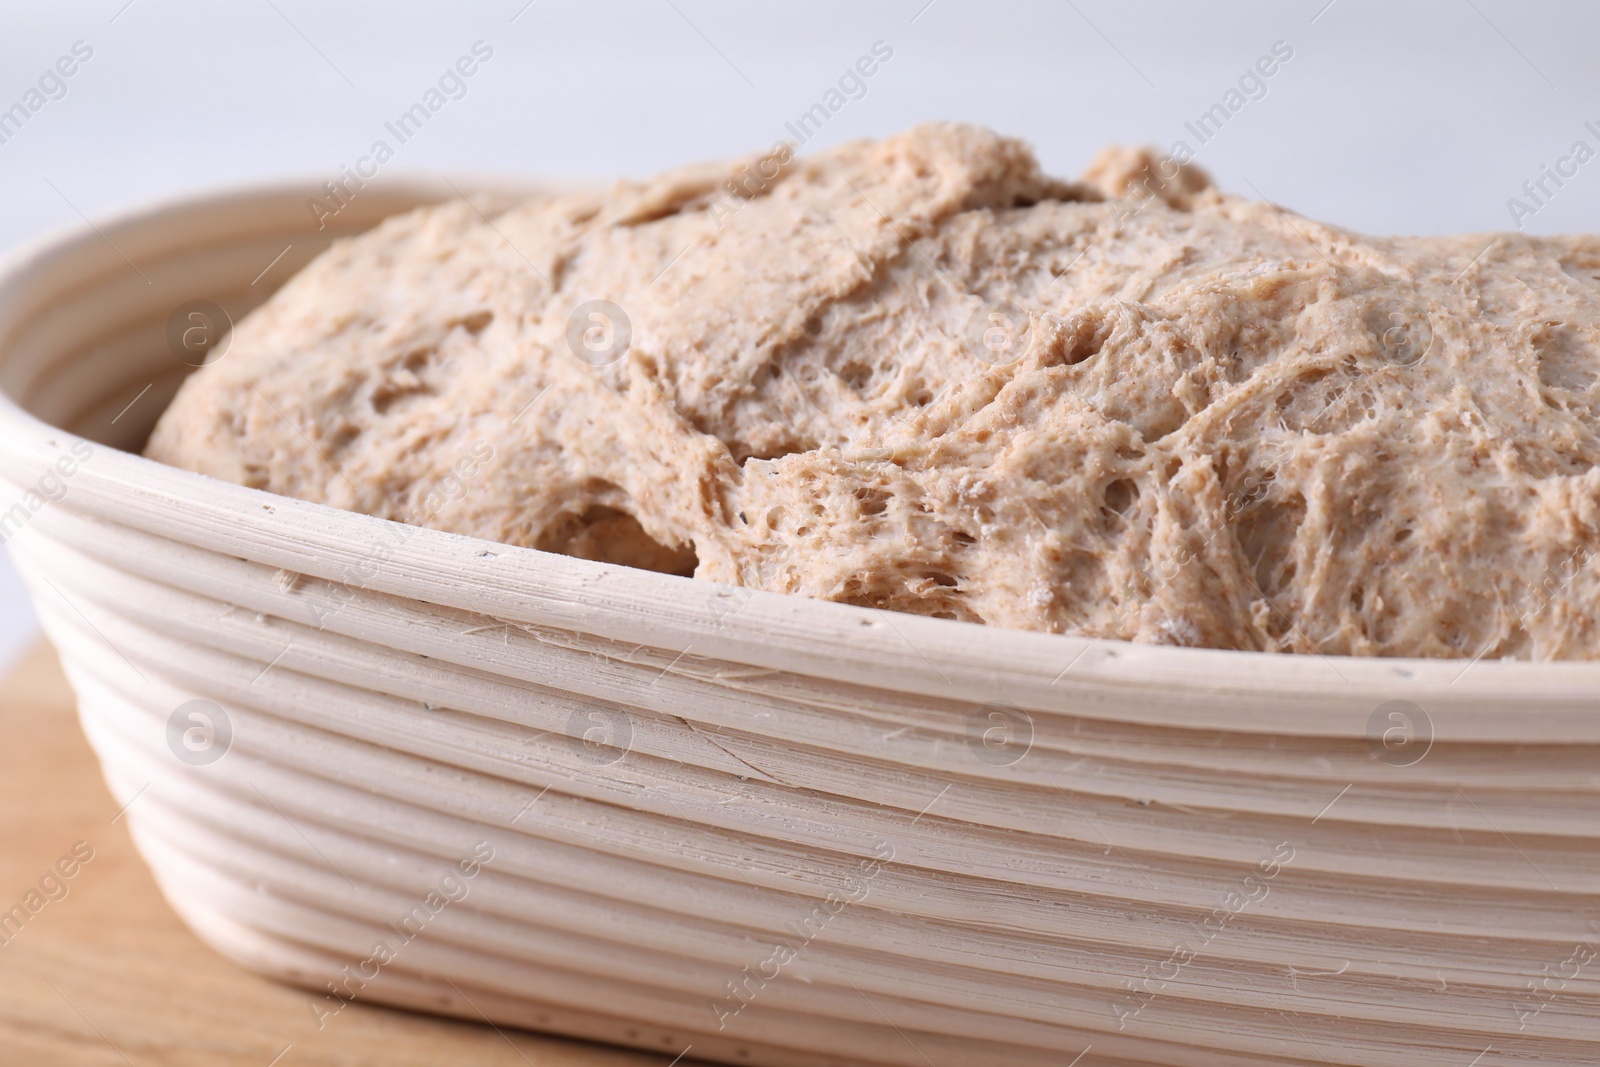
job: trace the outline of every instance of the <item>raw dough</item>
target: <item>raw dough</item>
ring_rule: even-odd
[[[149,442],[150,457],[246,485],[464,534],[772,590],[1009,627],[1218,648],[1390,656],[1580,658],[1600,656],[1600,573],[1590,556],[1600,534],[1600,238],[1368,238],[1215,191],[1199,172],[1138,151],[1107,150],[1078,184],[1045,177],[1025,144],[973,127],[939,124],[794,160],[786,150],[577,195],[536,199],[494,216],[463,200],[415,211],[332,248],[238,326],[226,357],[190,377]],[[624,309],[608,322],[573,312],[599,299]]]

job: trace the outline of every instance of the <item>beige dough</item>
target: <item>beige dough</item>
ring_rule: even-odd
[[[148,444],[150,457],[231,481],[438,529],[771,590],[1016,628],[1207,647],[1390,656],[1584,658],[1600,656],[1600,584],[1592,552],[1600,532],[1600,238],[1368,238],[1214,191],[1199,173],[1135,151],[1107,150],[1078,185],[1044,177],[1026,145],[971,126],[930,125],[795,160],[786,153],[686,169],[600,193],[538,199],[496,215],[462,200],[409,213],[329,250],[238,326],[228,354],[187,381]],[[621,307],[632,338],[614,363],[590,364],[618,346],[623,324],[572,315],[596,299]]]

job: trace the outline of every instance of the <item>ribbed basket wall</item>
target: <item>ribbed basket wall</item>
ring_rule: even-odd
[[[134,213],[18,253],[0,278],[0,481],[24,509],[0,523],[78,695],[82,720],[141,850],[175,908],[219,953],[310,989],[677,1053],[745,1064],[1159,1064],[1174,1067],[1334,1063],[1394,1067],[1600,1063],[1600,665],[1365,661],[1145,647],[1005,631],[734,589],[407,528],[166,468],[132,455],[186,370],[165,342],[169,315],[190,300],[214,300],[236,319],[335,237],[455,187],[417,182],[368,190],[318,233],[297,187],[252,189]]]

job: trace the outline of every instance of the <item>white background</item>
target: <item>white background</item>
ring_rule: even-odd
[[[892,132],[924,118],[976,121],[1033,141],[1048,169],[1075,174],[1103,143],[1188,143],[1225,189],[1270,198],[1305,214],[1369,232],[1432,233],[1510,228],[1507,200],[1581,138],[1600,149],[1585,120],[1600,126],[1600,5],[1474,0],[1409,4],[1355,0],[1212,4],[948,0],[778,5],[687,0],[590,3],[549,0],[435,4],[317,0],[114,0],[29,5],[15,0],[0,15],[0,111],[16,101],[77,40],[94,48],[93,58],[0,151],[0,247],[131,204],[223,183],[282,175],[335,177],[478,39],[495,50],[461,100],[452,102],[400,151],[390,170],[423,168],[588,177],[646,173],[674,164],[768,147],[880,39],[894,50],[861,99],[848,102],[809,147]],[[1295,51],[1267,87],[1203,147],[1185,130],[1279,40]],[[1592,161],[1525,224],[1529,232],[1600,231],[1600,160]],[[27,640],[34,624],[10,566],[0,555],[0,665]]]

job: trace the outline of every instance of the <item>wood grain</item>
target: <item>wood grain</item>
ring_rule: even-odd
[[[643,1067],[672,1059],[354,1003],[319,1029],[308,1003],[318,998],[248,973],[218,956],[196,939],[170,910],[134,848],[77,722],[71,694],[52,650],[41,642],[0,685],[0,910],[20,901],[79,842],[87,842],[94,855],[65,883],[67,896],[48,903],[0,948],[0,1063],[60,1067],[203,1067],[351,1067],[358,1064],[411,1065],[468,1064],[478,1067]]]

